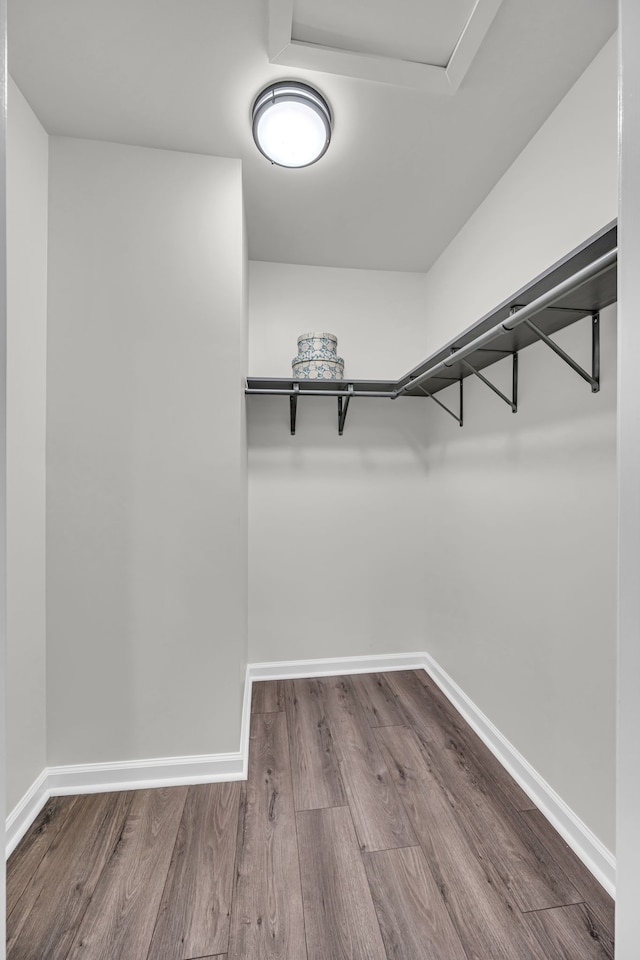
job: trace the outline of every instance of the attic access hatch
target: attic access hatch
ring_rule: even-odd
[[[315,0],[268,0],[268,54],[271,63],[331,74],[408,87],[438,95],[454,94],[460,86],[483,42],[504,0],[394,0],[371,0],[366,4],[353,0],[325,0],[320,4]]]
[[[297,406],[299,397],[329,396],[338,398],[338,433],[342,435],[351,398],[381,398],[396,399],[403,396],[430,399],[443,408],[462,426],[464,381],[468,376],[476,376],[511,408],[512,412],[517,412],[518,352],[534,343],[542,341],[551,349],[577,374],[589,384],[595,394],[599,389],[599,312],[617,300],[617,225],[614,221],[502,303],[397,381],[360,380],[318,381],[249,377],[245,391],[246,395],[281,395],[289,397],[291,434],[295,435]],[[552,339],[553,334],[587,316],[591,316],[591,370],[585,370]],[[482,371],[509,354],[512,358],[512,392],[510,397],[501,392]],[[459,410],[454,411],[445,406],[436,394],[459,382]]]

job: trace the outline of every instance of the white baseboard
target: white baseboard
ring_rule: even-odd
[[[45,768],[6,819],[6,857],[8,858],[43,808],[50,795],[47,788],[47,772]]]
[[[242,758],[243,766],[243,774],[241,779],[247,779],[248,773],[248,765],[251,712],[252,687],[253,679],[251,675],[251,665],[247,665],[245,678],[243,702],[241,723],[240,744],[239,752]]]
[[[149,760],[62,766],[45,768],[6,820],[6,857],[8,858],[34,821],[49,798],[58,796],[109,792],[238,780],[246,779],[247,755],[238,753],[153,759]]]
[[[265,680],[305,678],[316,676],[330,676],[418,669],[424,668],[425,653],[416,653],[358,656],[352,657],[290,661],[282,661],[248,664],[247,674],[252,681]]]
[[[615,896],[615,857],[569,807],[442,668],[425,652],[248,664],[243,701],[240,749],[235,753],[53,767],[45,769],[6,820],[7,857],[13,850],[50,796],[126,790],[247,779],[251,694],[254,681],[342,675],[414,669],[424,669],[505,768],[609,893]]]
[[[562,799],[451,678],[428,654],[424,654],[424,668],[445,695],[508,772],[550,822],[571,848],[611,896],[615,896],[616,861],[614,856]]]
[[[132,790],[243,779],[244,767],[244,757],[239,753],[165,758],[147,760],[50,767],[47,771],[47,786],[51,796]]]
[[[50,797],[58,796],[141,789],[247,779],[252,684],[255,680],[284,679],[421,668],[423,656],[419,654],[409,654],[248,664],[246,672],[241,725],[240,748],[237,753],[221,754],[49,767],[44,770],[6,820],[6,857],[11,854]]]

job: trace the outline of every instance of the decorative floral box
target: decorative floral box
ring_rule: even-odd
[[[297,340],[298,348],[298,355],[292,361],[293,376],[297,379],[316,380],[342,380],[344,370],[344,360],[337,356],[337,338],[334,334],[323,332],[312,332],[300,335]]]

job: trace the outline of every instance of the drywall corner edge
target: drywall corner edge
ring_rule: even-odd
[[[45,768],[37,778],[19,802],[9,814],[6,819],[5,850],[7,859],[35,820],[50,796],[47,784],[47,769]]]

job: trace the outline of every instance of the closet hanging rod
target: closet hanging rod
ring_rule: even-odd
[[[448,357],[409,381],[390,395],[394,399],[417,387],[426,380],[446,371],[458,362],[503,334],[510,332],[530,318],[543,311],[565,295],[574,291],[610,268],[617,258],[617,246],[528,304],[518,310],[486,332],[454,352]]]
[[[345,389],[339,390],[318,390],[303,388],[302,383],[311,381],[299,381],[301,389],[296,390],[292,388],[257,388],[249,387],[245,388],[245,394],[252,395],[310,396],[335,397],[341,398],[354,397],[374,397],[395,399],[396,391],[359,391],[355,389],[352,391],[348,391],[349,381],[344,379]]]

